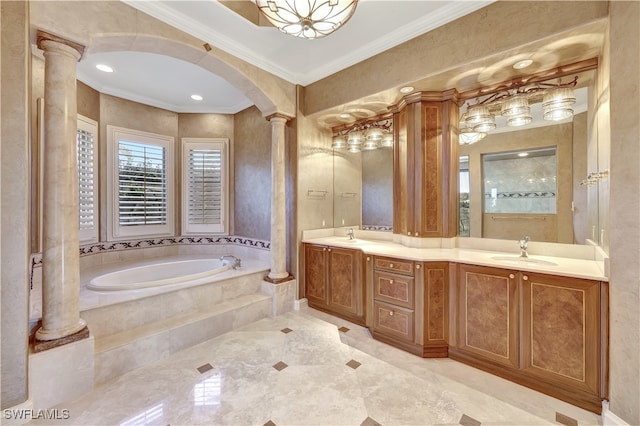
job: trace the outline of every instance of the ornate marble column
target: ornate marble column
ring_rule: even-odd
[[[271,122],[272,130],[272,143],[271,160],[272,182],[271,205],[271,269],[266,280],[275,283],[289,280],[290,275],[286,269],[286,216],[285,171],[285,125],[289,117],[279,114],[275,114],[266,118]]]
[[[43,207],[43,308],[42,327],[36,331],[36,352],[86,337],[89,333],[84,320],[80,319],[79,300],[79,244],[78,233],[79,215],[78,182],[76,152],[77,110],[76,87],[76,65],[85,47],[39,30],[37,37],[37,46],[44,51],[45,63],[44,128]]]

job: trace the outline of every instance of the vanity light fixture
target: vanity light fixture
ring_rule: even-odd
[[[393,134],[390,130],[384,134],[380,143],[381,148],[382,147],[393,147],[393,143],[394,139]]]
[[[347,22],[354,13],[358,0],[254,0],[261,13],[277,28],[284,33],[306,39],[314,39],[324,37],[334,32]]]
[[[107,65],[103,64],[97,64],[96,67],[99,70],[107,73],[111,73],[114,72],[113,68]]]
[[[332,149],[342,149],[347,147],[347,144],[346,137],[342,135],[338,135],[333,138],[332,147]]]
[[[577,83],[578,76],[568,83],[563,83],[559,80],[557,84],[549,83],[544,81],[532,82],[516,82],[497,88],[495,93],[486,95],[482,98],[477,98],[475,105],[468,104],[460,124],[460,143],[464,144],[466,140],[478,137],[472,132],[483,133],[490,132],[496,128],[495,115],[505,116],[507,125],[512,127],[530,124],[533,120],[530,104],[542,102],[543,116],[544,120],[562,120],[573,116],[572,106],[577,101],[572,89]]]
[[[359,152],[363,150],[372,150],[380,148],[384,148],[393,147],[394,143],[392,127],[393,122],[392,118],[376,118],[366,121],[357,123],[346,128],[342,128],[334,133],[332,144],[332,149],[342,149],[346,148],[350,152]]]

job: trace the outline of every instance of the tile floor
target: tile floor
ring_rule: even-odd
[[[54,421],[56,425],[259,425],[281,426],[288,425],[535,425],[560,424],[599,425],[601,421],[599,416],[449,359],[423,359],[373,340],[366,329],[309,308],[262,320],[180,352],[166,359],[131,372],[101,386],[77,400],[62,404],[56,408],[69,410],[70,419]],[[32,425],[48,423],[33,420]]]

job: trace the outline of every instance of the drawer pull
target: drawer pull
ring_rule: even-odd
[[[415,235],[417,238],[419,236],[418,232],[415,232],[414,236]]]
[[[324,246],[323,251],[327,251],[327,248],[325,247]]]
[[[512,279],[516,278],[515,277],[515,275],[513,274],[509,274],[509,278]]]
[[[394,311],[389,311],[389,316],[393,316],[394,315]]]
[[[331,252],[331,248],[329,248],[328,251]]]
[[[368,261],[370,261],[370,257],[369,256],[365,259]]]
[[[411,236],[411,232],[410,231],[406,234],[409,236]]]
[[[523,278],[524,281],[526,281],[530,278],[526,275],[524,275]]]
[[[389,282],[390,284],[394,284],[394,280],[392,278]]]
[[[390,268],[394,268],[394,264],[392,262],[389,266]]]
[[[417,266],[416,264],[416,269],[419,269],[417,270],[421,269],[421,265],[419,263]]]

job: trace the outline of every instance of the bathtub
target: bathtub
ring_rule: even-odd
[[[88,289],[96,291],[116,291],[140,289],[187,282],[215,275],[230,269],[233,265],[228,260],[222,261],[218,259],[189,259],[134,267],[115,271],[92,278],[87,284]]]

